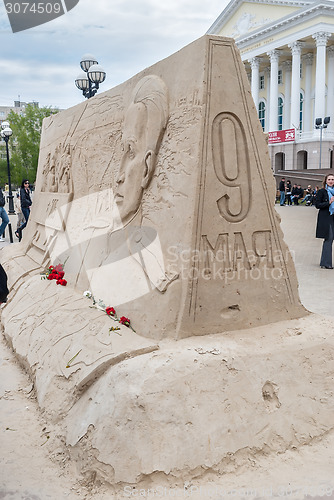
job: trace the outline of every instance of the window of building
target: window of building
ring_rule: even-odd
[[[0,116],[3,117],[5,116],[5,112],[4,111],[0,111]]]
[[[264,74],[263,74],[259,76],[259,86],[260,90],[264,90],[265,88],[265,79]]]
[[[278,72],[278,85],[282,85],[283,83],[283,73],[282,69],[279,69]]]
[[[259,103],[259,118],[263,131],[265,130],[265,122],[266,106],[264,101],[262,99]]]
[[[282,97],[279,97],[278,100],[278,130],[282,130],[283,128],[283,108],[284,102]]]
[[[302,80],[302,76],[303,68],[302,63],[300,63],[300,77]]]
[[[299,130],[302,131],[303,129],[303,116],[304,98],[303,93],[300,93],[300,105],[299,122]]]

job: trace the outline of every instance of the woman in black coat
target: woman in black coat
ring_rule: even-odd
[[[332,247],[334,236],[334,222],[333,218],[334,208],[334,175],[328,173],[323,182],[323,188],[317,191],[315,202],[316,209],[319,209],[316,230],[316,237],[324,239],[320,263],[321,268],[326,269],[333,269],[332,262]]]
[[[29,182],[26,178],[22,182],[20,190],[21,209],[25,219],[25,222],[15,231],[15,235],[19,238],[19,241],[21,241],[22,235],[22,230],[26,227],[30,214],[30,208],[32,204],[32,201],[30,195]]]

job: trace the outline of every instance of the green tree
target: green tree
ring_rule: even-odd
[[[9,143],[11,153],[10,157],[11,177],[13,185],[20,185],[23,178],[28,178],[31,183],[35,182],[38,163],[38,159],[39,153],[41,132],[43,119],[59,111],[48,107],[38,107],[33,104],[27,104],[24,114],[17,114],[12,110],[8,115],[7,119],[13,132],[12,136]]]
[[[0,187],[3,188],[8,181],[7,168],[7,160],[5,159],[0,158]],[[4,148],[0,150],[0,155],[3,151],[5,152],[6,151]]]

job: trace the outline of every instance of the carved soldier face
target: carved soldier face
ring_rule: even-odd
[[[130,104],[125,119],[122,140],[124,151],[117,180],[117,187],[115,199],[123,225],[127,223],[137,211],[141,202],[143,191],[149,184],[154,166],[154,157],[153,152],[147,149],[147,132],[147,110],[143,103]]]

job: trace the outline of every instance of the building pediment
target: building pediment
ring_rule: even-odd
[[[285,45],[292,42],[297,36],[298,39],[310,37],[315,31],[334,32],[334,2],[331,0],[317,1],[308,6],[293,13],[271,22],[264,26],[252,30],[239,36],[236,40],[238,46],[240,50],[248,49],[255,43],[262,43],[270,38],[274,43],[280,38],[282,44],[282,35],[286,35]],[[272,50],[272,47],[268,46],[268,50]]]
[[[315,3],[319,3],[312,0],[232,0],[227,6],[209,29],[207,33],[213,33],[238,39],[252,32],[273,24],[283,18],[295,15],[301,10],[311,6]]]

